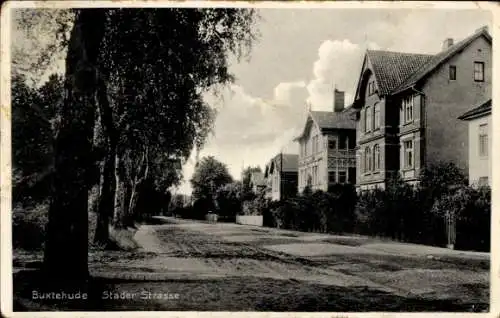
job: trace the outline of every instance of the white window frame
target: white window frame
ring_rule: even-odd
[[[343,184],[348,182],[347,170],[345,169],[339,169],[337,173],[337,183],[339,183]],[[345,174],[345,178],[344,182],[342,182],[340,181],[340,177],[341,173],[344,173]]]
[[[372,111],[370,106],[368,106],[366,107],[365,122],[365,132],[370,132],[372,129],[372,120],[373,122],[372,114],[373,116]]]
[[[488,125],[489,124],[485,123],[479,125],[479,140],[478,145],[479,149],[479,156],[482,158],[487,158],[489,154],[489,146]]]
[[[403,123],[406,124],[413,122],[414,118],[414,96],[412,95],[407,97],[403,98],[402,102],[403,114]]]
[[[380,121],[380,102],[379,104],[378,102],[374,104],[373,109],[373,129],[375,130],[379,129],[381,125]]]
[[[380,148],[379,144],[375,144],[373,148],[373,155],[374,167],[374,171],[379,171],[380,169]]]
[[[404,167],[405,169],[409,169],[414,168],[415,161],[414,150],[414,141],[413,139],[403,140],[404,158]],[[411,162],[409,162],[409,158],[411,158]],[[411,157],[409,155],[410,153]]]
[[[370,147],[366,147],[365,150],[365,168],[364,166],[365,173],[368,173],[372,171],[372,163],[371,165],[372,155],[371,149]]]
[[[478,61],[474,61],[473,72],[473,78],[475,82],[484,82],[485,78],[485,73],[484,75],[485,67],[484,62]],[[480,67],[480,69],[476,69],[476,65]]]

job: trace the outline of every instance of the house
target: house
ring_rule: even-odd
[[[434,55],[368,50],[365,55],[356,90],[353,108],[357,109],[356,124],[357,189],[364,190],[379,187],[384,188],[387,180],[392,174],[399,173],[404,180],[411,184],[417,183],[422,169],[427,165],[444,161],[452,162],[465,171],[468,169],[468,147],[467,124],[457,118],[472,106],[491,97],[492,65],[491,45],[492,39],[486,28],[481,28],[471,35],[455,44],[453,39],[446,39],[443,44],[442,51]]]
[[[306,186],[310,186],[311,190],[320,190],[327,191],[330,184],[341,183],[355,183],[356,169],[356,160],[355,153],[356,137],[355,122],[353,116],[353,108],[344,108],[344,92],[334,89],[334,102],[333,111],[309,111],[302,134],[295,139],[299,144],[299,155],[298,164],[299,168],[298,177],[298,192],[301,193]]]
[[[255,171],[250,174],[250,187],[252,191],[255,194],[263,193],[266,187],[266,183],[264,177],[264,173],[256,171]]]
[[[298,155],[294,154],[288,154],[280,153],[271,159],[265,170],[264,177],[266,181],[265,197],[275,201],[281,200],[287,197],[295,195],[297,191],[298,165]]]
[[[492,104],[492,100],[490,99],[463,114],[458,118],[468,122],[468,131],[469,141],[468,145],[469,159],[469,182],[471,185],[484,186],[490,186],[491,182],[492,160],[491,162],[492,149],[491,138],[490,138],[492,131],[492,118],[491,114]]]

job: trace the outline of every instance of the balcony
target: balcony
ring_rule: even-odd
[[[354,149],[342,150],[330,150],[329,148],[328,153],[328,157],[330,158],[334,157],[335,158],[354,158],[356,155],[356,153]]]

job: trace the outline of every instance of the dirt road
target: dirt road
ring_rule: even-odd
[[[142,248],[142,257],[116,257],[92,261],[90,265],[91,274],[98,279],[101,297],[92,305],[95,310],[133,310],[260,311],[487,311],[489,304],[489,260],[481,255],[472,254],[459,257],[452,252],[437,252],[431,257],[414,251],[410,256],[398,251],[399,246],[388,243],[373,242],[364,238],[333,236],[220,223],[216,224],[163,218],[164,224],[140,226],[134,238]]]

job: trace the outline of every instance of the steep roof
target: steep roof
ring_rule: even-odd
[[[310,111],[308,117],[308,122],[310,117],[318,126],[322,130],[347,129],[356,129],[356,124],[352,117],[352,115],[354,108],[350,107],[343,108],[345,109],[341,112],[327,111]],[[308,125],[307,121],[300,136],[295,138],[296,141],[304,136],[306,132]]]
[[[492,101],[490,98],[489,100],[477,106],[458,117],[458,119],[464,120],[468,120],[476,118],[481,116],[482,115],[486,115],[491,113],[492,105]]]
[[[271,161],[269,173],[274,173],[274,169],[279,170],[283,172],[294,172],[298,171],[298,155],[296,154],[284,154],[279,153],[281,154],[276,155]],[[283,159],[283,165],[281,168],[281,155]]]
[[[386,95],[388,94],[397,87],[407,78],[416,71],[423,65],[429,62],[433,57],[433,55],[396,52],[376,50],[367,50],[366,55],[372,65],[374,74],[377,82],[377,88],[380,95]]]
[[[473,34],[459,42],[451,46],[450,48],[435,55],[429,61],[423,65],[410,76],[404,80],[401,84],[394,88],[394,89],[391,93],[395,94],[403,91],[414,85],[419,81],[431,73],[442,64],[460,52],[466,47],[479,37],[483,36],[491,43],[492,39],[486,28],[482,28]]]
[[[310,112],[313,119],[316,122],[320,129],[355,129],[355,123],[350,117],[350,112],[348,109],[344,109],[342,112],[324,111],[312,111]]]

